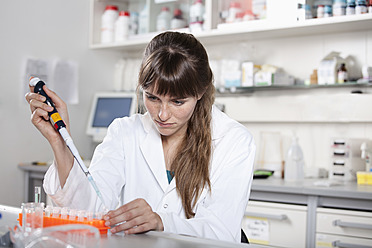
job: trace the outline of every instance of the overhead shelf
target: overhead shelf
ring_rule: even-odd
[[[365,83],[349,82],[345,82],[347,83],[339,84],[317,85],[281,85],[261,86],[245,87],[219,88],[217,89],[218,95],[219,96],[229,96],[233,94],[249,94],[258,91],[265,91],[288,90],[305,90],[314,89],[337,88],[365,88],[372,87],[372,83]]]
[[[317,19],[315,18],[302,21],[290,22],[284,22],[268,20],[259,20],[230,24],[220,24],[217,29],[213,29],[193,34],[206,45],[210,44],[235,41],[286,37],[309,35],[317,35],[340,32],[363,31],[370,31],[372,26],[372,13],[357,15],[349,16],[341,16]],[[138,50],[143,49],[154,36],[158,34],[157,32],[152,32],[152,33],[130,36],[128,40],[120,43],[100,44],[102,43],[93,43],[89,46],[93,49],[103,49],[130,50]],[[182,29],[183,32],[188,30]]]

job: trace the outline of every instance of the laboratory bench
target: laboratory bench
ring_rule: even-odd
[[[270,234],[266,234],[265,238],[261,238],[262,243],[279,247],[337,247],[335,242],[327,240],[332,235],[338,236],[333,239],[348,238],[348,246],[350,242],[356,243],[352,247],[372,247],[372,186],[364,185],[359,185],[355,182],[332,182],[326,179],[306,179],[302,181],[292,182],[287,182],[279,178],[272,177],[267,179],[256,179],[253,181],[250,199],[246,212],[246,217],[250,218],[264,218],[271,227]],[[281,243],[285,234],[296,237],[285,243]],[[324,226],[328,225],[323,221],[329,221],[329,230],[324,230]],[[249,237],[250,231],[245,229],[243,220],[243,228]],[[335,216],[333,220],[325,220],[330,216]],[[348,221],[341,221],[344,217]],[[297,242],[293,241],[297,238]]]
[[[358,185],[356,182],[332,183],[326,179],[306,179],[302,181],[292,182],[287,182],[279,178],[271,177],[265,179],[257,179],[253,180],[252,188],[250,198],[250,202],[247,207],[245,219],[252,217],[267,221],[271,229],[266,233],[259,234],[264,236],[258,243],[271,246],[280,247],[326,247],[333,243],[322,241],[321,239],[328,236],[334,232],[339,232],[342,228],[342,235],[346,236],[350,235],[355,238],[353,233],[354,229],[359,233],[366,231],[367,233],[362,237],[362,241],[368,240],[368,246],[372,247],[372,186],[366,185]],[[25,201],[32,201],[33,192],[33,187],[38,181],[41,186],[41,180],[49,166],[37,166],[33,165],[23,166],[18,167],[25,172]],[[318,223],[323,223],[325,216],[330,216],[334,214],[344,216],[353,216],[352,221],[362,219],[362,223],[352,224],[351,231],[346,227],[336,227],[336,230],[322,230],[322,225]],[[300,232],[296,235],[298,242],[294,239],[283,239],[283,235],[291,235],[291,232]],[[253,240],[251,231],[246,228],[244,220],[242,226],[248,237]],[[285,214],[276,214],[283,210]],[[288,240],[284,243],[280,243],[284,240]],[[276,230],[280,231],[275,235]]]

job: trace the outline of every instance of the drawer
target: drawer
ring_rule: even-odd
[[[297,248],[306,246],[306,217],[307,207],[287,204],[273,203],[250,201],[247,206],[245,216],[242,223],[242,227],[251,243],[268,245],[278,247],[290,247]]]
[[[338,247],[342,248],[346,247],[351,248],[368,248],[372,247],[372,239],[360,238],[358,238],[346,236],[327,234],[317,233],[316,236],[316,248],[323,248]]]
[[[343,235],[355,237],[368,238],[372,238],[372,213],[368,212],[359,211],[343,210],[335,209],[317,208],[317,218],[316,233],[326,233],[330,234]]]

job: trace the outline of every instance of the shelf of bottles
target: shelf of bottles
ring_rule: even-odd
[[[326,33],[365,30],[369,30],[372,25],[372,7],[368,7],[368,2],[366,2],[366,10],[360,13],[355,10],[355,14],[334,14],[330,17],[324,14],[320,18],[318,9],[333,3],[333,0],[305,0],[291,1],[263,0],[114,0],[91,0],[90,41],[90,47],[94,49],[99,48],[130,50],[141,49],[157,34],[166,29],[192,33],[204,43],[213,42],[222,42],[234,40],[261,39],[289,36],[322,34]],[[132,25],[129,35],[124,41],[101,42],[102,16],[107,5],[116,5],[119,11],[129,11]],[[168,23],[161,28],[159,22]],[[346,3],[346,1],[338,0],[334,2]],[[171,26],[172,21],[179,25]],[[169,10],[164,14],[165,9]],[[356,3],[363,1],[357,0]]]
[[[368,88],[372,87],[372,81],[368,82],[347,82],[340,84],[339,83],[333,84],[320,85],[316,84],[310,85],[275,85],[263,86],[241,87],[231,87],[229,88],[221,87],[216,88],[218,96],[227,96],[239,94],[248,94],[253,93],[259,91],[266,91],[289,90],[309,90],[313,89],[340,88],[349,88],[353,89],[351,93],[363,93],[362,89]]]

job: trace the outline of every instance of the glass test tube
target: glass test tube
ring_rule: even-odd
[[[50,217],[53,211],[53,210],[52,206],[48,205],[45,209],[45,215],[46,217]]]
[[[78,210],[77,213],[78,221],[84,221],[85,214],[86,214],[85,210]]]
[[[41,201],[41,187],[37,186],[35,186],[34,191],[35,195],[34,196],[34,202],[36,203],[40,203]]]
[[[101,212],[96,212],[95,214],[95,218],[99,220],[101,220],[103,217],[103,213]]]
[[[53,207],[52,217],[57,218],[59,217],[61,209],[60,207]]]
[[[88,211],[86,212],[87,218],[88,221],[92,221],[93,219],[93,212],[92,211]]]
[[[68,214],[69,208],[67,207],[63,207],[61,210],[61,219],[67,219],[68,218]]]
[[[76,209],[70,209],[69,214],[69,220],[75,220],[76,219],[77,211]]]

